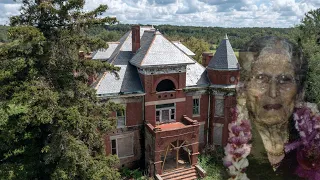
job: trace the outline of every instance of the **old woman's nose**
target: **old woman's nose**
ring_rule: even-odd
[[[270,97],[273,98],[277,98],[278,94],[278,86],[276,81],[272,80],[271,81],[269,84],[269,91],[268,92]]]

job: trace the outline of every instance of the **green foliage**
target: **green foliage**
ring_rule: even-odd
[[[320,104],[320,79],[319,75],[320,71],[320,65],[319,67],[320,61],[320,8],[318,9],[309,11],[305,16],[300,24],[297,29],[300,30],[296,34],[298,41],[301,45],[305,54],[309,61],[309,67],[307,81],[306,100],[315,103]]]
[[[231,44],[233,48],[242,49],[249,40],[254,37],[258,37],[270,35],[285,37],[292,40],[292,32],[293,28],[271,28],[267,27],[261,28],[253,27],[255,28],[233,28],[211,27],[205,27],[183,26],[161,25],[154,27],[157,29],[168,37],[172,40],[179,40],[183,41],[185,39],[192,37],[199,39],[203,39],[205,41],[210,44],[219,44],[220,42],[225,36],[227,34]]]
[[[318,52],[312,55],[311,56],[309,60],[309,68],[307,85],[307,93],[306,91],[307,100],[315,103],[320,104],[320,63],[320,52]]]
[[[183,40],[183,44],[187,47],[193,52],[195,53],[195,56],[193,58],[200,63],[202,62],[202,53],[205,52],[209,51],[209,49],[210,45],[202,39],[198,39],[193,37],[189,37],[191,38],[187,38],[184,42]]]
[[[207,175],[204,179],[209,180],[223,180],[228,178],[227,171],[226,171],[224,166],[223,165],[222,158],[224,157],[223,148],[219,147],[218,148],[212,147],[207,147],[205,153],[201,153],[198,158],[198,162],[201,167],[206,171]]]
[[[120,175],[117,171],[116,167],[119,162],[118,158],[114,156],[105,156],[103,138],[104,133],[115,127],[115,120],[108,118],[110,111],[119,108],[113,104],[99,103],[95,91],[88,84],[88,76],[107,70],[119,70],[106,63],[86,60],[78,56],[79,48],[83,47],[94,49],[105,46],[105,42],[98,38],[88,37],[85,32],[92,24],[115,24],[116,19],[107,17],[103,18],[96,18],[108,9],[106,5],[101,5],[96,9],[90,12],[85,12],[81,10],[84,4],[84,0],[53,0],[51,1],[23,1],[22,14],[11,18],[11,27],[8,31],[8,42],[0,46],[0,155],[0,179],[119,179]]]
[[[2,42],[3,43],[4,43],[8,41],[6,34],[7,34],[7,31],[9,27],[7,26],[0,25],[0,46]]]
[[[111,31],[105,30],[107,29],[102,26],[93,26],[87,30],[87,34],[90,36],[94,37],[98,37],[102,39],[106,42],[111,42],[118,41],[121,37],[123,34],[121,32],[115,31]]]
[[[130,179],[132,178],[136,180],[145,180],[149,179],[148,177],[144,176],[142,171],[139,169],[137,169],[131,170],[126,167],[125,167],[120,170],[121,174],[121,175],[123,178],[124,179]]]

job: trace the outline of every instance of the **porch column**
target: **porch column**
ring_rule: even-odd
[[[162,170],[161,166],[162,164],[161,157],[161,153],[162,152],[158,151],[156,152],[155,153],[155,158],[154,156],[155,160],[154,162],[155,168],[155,174],[160,174],[160,175],[162,174]]]
[[[192,145],[192,151],[193,153],[191,155],[191,165],[196,165],[197,164],[198,156],[200,153],[198,152],[198,148],[199,144],[197,143],[196,143]]]

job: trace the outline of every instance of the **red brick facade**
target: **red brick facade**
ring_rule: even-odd
[[[148,66],[144,67],[134,64],[137,68],[138,75],[143,89],[143,93],[131,94],[124,95],[120,93],[114,97],[107,99],[125,105],[125,116],[116,117],[116,111],[111,114],[121,125],[115,130],[105,135],[106,154],[117,154],[120,159],[121,166],[132,166],[137,165],[146,168],[151,176],[163,173],[166,159],[169,150],[169,156],[176,154],[176,162],[178,165],[179,154],[187,154],[187,161],[192,165],[197,164],[197,157],[200,151],[206,145],[225,145],[228,138],[228,124],[232,120],[230,110],[236,106],[235,87],[239,80],[240,70],[215,70],[208,67],[205,69],[199,64],[195,72],[200,73],[201,77],[199,78],[198,74],[192,77],[189,82],[199,81],[203,77],[205,77],[205,83],[186,86],[190,71],[187,75],[187,63],[167,66],[161,65]],[[132,29],[132,54],[140,52],[140,28],[135,26]],[[211,53],[203,53],[203,66],[206,67],[213,58]],[[156,89],[165,81],[168,89],[162,90]],[[201,69],[205,75],[201,74]]]
[[[223,125],[222,134],[221,145],[225,145],[228,137],[228,124],[231,120],[230,109],[236,105],[236,99],[234,95],[225,94],[221,96],[224,102],[224,116],[220,117],[216,117],[214,113],[215,105],[215,96],[212,90],[207,88],[200,90],[192,91],[188,92],[184,91],[186,74],[184,73],[171,73],[173,74],[150,75],[139,74],[145,89],[144,101],[132,102],[125,103],[126,111],[126,127],[139,127],[132,131],[125,129],[118,130],[108,135],[105,140],[107,154],[111,154],[111,145],[110,136],[114,136],[130,132],[134,132],[134,156],[126,158],[120,158],[121,165],[129,166],[134,164],[131,164],[144,158],[146,167],[153,173],[160,174],[162,173],[160,157],[169,143],[176,142],[181,142],[185,141],[191,144],[189,147],[193,152],[192,163],[196,163],[199,152],[199,148],[201,149],[207,144],[213,144],[214,127],[218,124]],[[174,130],[156,130],[157,125],[156,120],[156,104],[162,104],[171,103],[172,101],[175,105],[175,122],[183,122],[187,127]],[[157,84],[166,78],[172,81],[176,89],[172,91],[156,92]],[[200,99],[200,113],[197,115],[193,115],[193,99]],[[144,121],[146,125],[144,133],[140,133],[139,132]],[[237,71],[231,71],[231,74],[223,73],[227,76],[237,75]],[[201,135],[199,125],[202,124],[204,132]],[[145,151],[145,157],[141,157],[141,151]],[[144,138],[144,144],[139,145]],[[188,132],[193,132],[188,135],[184,134]],[[204,141],[200,143],[200,138]],[[143,138],[139,135],[144,134]],[[195,125],[192,124],[194,119]],[[187,121],[190,125],[186,124]],[[209,121],[209,130],[208,128]]]
[[[212,84],[216,84],[229,85],[237,84],[239,82],[240,76],[240,70],[232,71],[228,71],[222,70],[224,71],[216,70],[209,69],[207,70],[208,76]],[[235,78],[232,78],[233,77]]]

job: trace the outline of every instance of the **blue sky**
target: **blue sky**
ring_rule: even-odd
[[[299,24],[305,13],[310,10],[320,8],[320,0],[86,0],[85,10],[92,10],[100,4],[108,4],[109,10],[103,15],[108,16],[115,16],[122,23],[126,23],[135,24],[135,23],[156,25],[163,24],[201,26],[237,27],[290,27]],[[19,14],[19,10],[20,4],[10,0],[0,0],[0,24],[8,24],[8,17]]]

